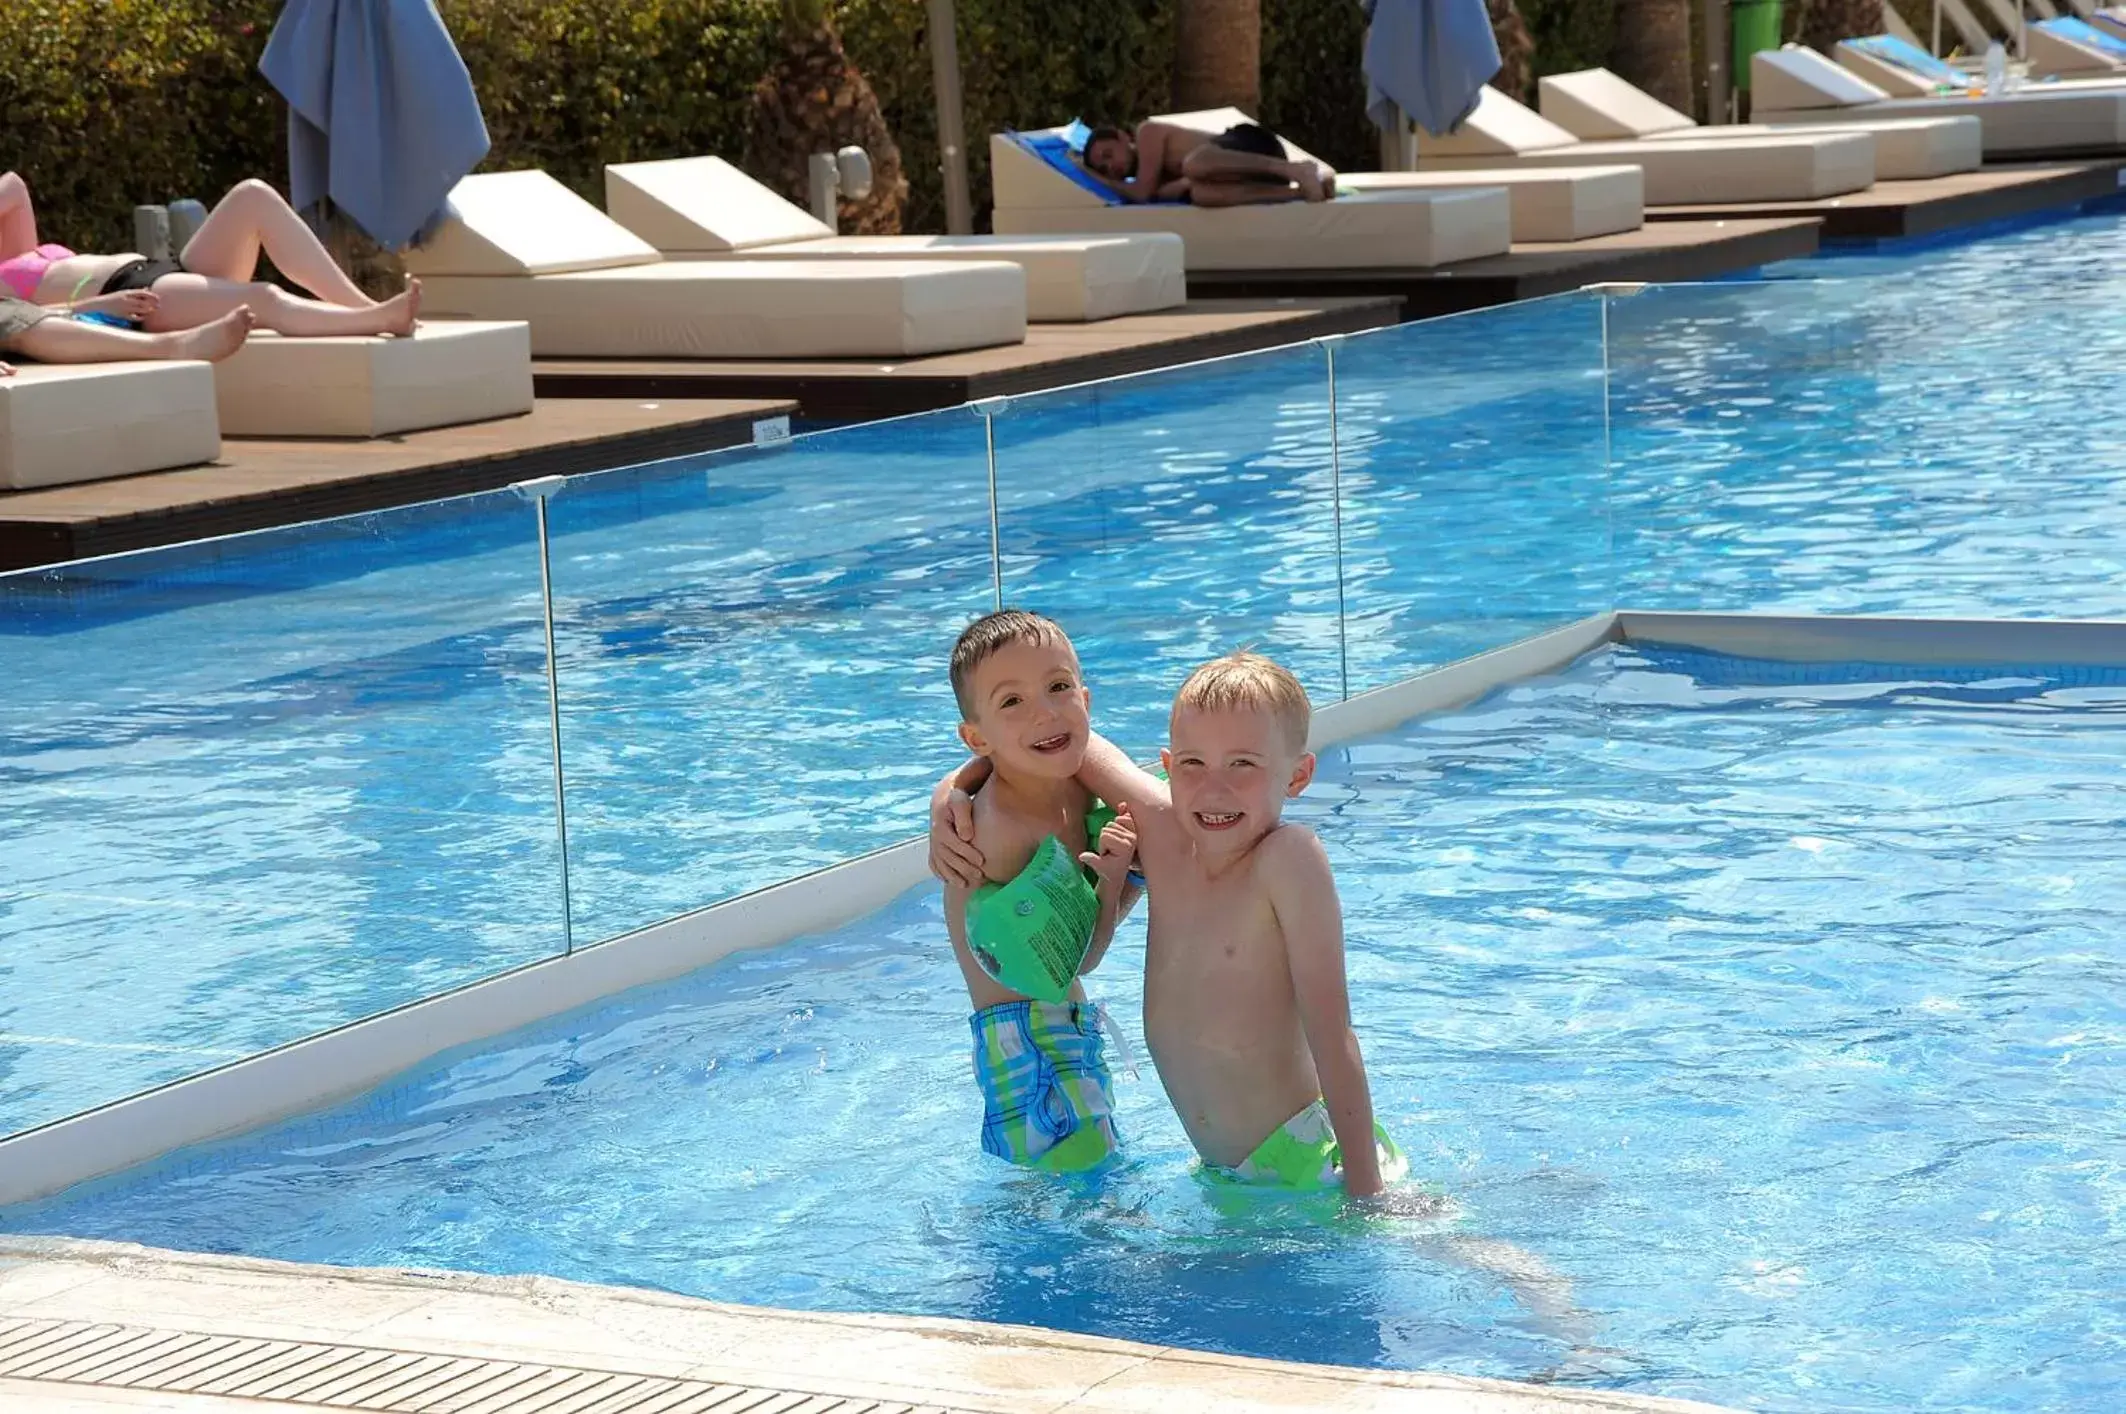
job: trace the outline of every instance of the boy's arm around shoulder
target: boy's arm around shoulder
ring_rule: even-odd
[[[1375,1144],[1375,1120],[1363,1057],[1351,1023],[1340,904],[1328,858],[1315,834],[1302,826],[1283,825],[1264,841],[1258,862],[1283,939],[1300,1019],[1342,1155],[1345,1187],[1350,1196],[1368,1196],[1382,1187]]]
[[[1171,801],[1167,784],[1137,765],[1118,747],[1096,732],[1089,736],[1084,758],[1076,778],[1078,782],[1112,807],[1129,806],[1140,828],[1147,816],[1170,809]]]

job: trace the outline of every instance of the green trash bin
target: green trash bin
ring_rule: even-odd
[[[1782,42],[1783,0],[1732,0],[1730,12],[1734,88],[1745,93],[1750,87],[1750,56],[1761,50],[1777,49]]]

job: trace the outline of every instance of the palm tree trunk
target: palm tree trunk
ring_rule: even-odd
[[[1689,114],[1695,108],[1692,83],[1689,0],[1616,0],[1614,34],[1609,67],[1621,77],[1672,107]]]
[[[1177,112],[1232,105],[1253,116],[1259,112],[1261,89],[1260,39],[1261,33],[1260,0],[1178,0],[1176,7],[1176,55],[1172,99]]]
[[[1800,32],[1800,41],[1809,47],[1828,53],[1840,40],[1880,34],[1884,29],[1883,16],[1884,0],[1808,0]]]
[[[1501,57],[1501,69],[1492,82],[1494,87],[1525,103],[1534,103],[1534,41],[1530,30],[1515,0],[1487,0],[1489,16]]]

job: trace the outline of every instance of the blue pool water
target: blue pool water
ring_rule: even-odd
[[[1078,637],[1105,722],[1128,745],[1149,747],[1177,677],[1201,657],[1250,641],[1292,662],[1324,701],[1610,606],[2075,616],[2126,613],[2126,430],[2108,412],[2106,370],[2125,362],[2126,221],[2092,217],[1905,259],[1826,262],[1827,280],[1671,288],[1606,302],[1576,296],[1356,337],[1338,346],[1334,474],[1325,353],[1312,347],[1014,401],[995,423],[999,508],[993,565],[983,423],[963,410],[574,483],[552,506],[573,938],[586,944],[902,837],[919,827],[923,790],[956,752],[942,660],[955,625],[1005,595],[1060,615]],[[564,942],[533,511],[508,493],[0,581],[0,1133],[559,951]]]
[[[2126,1090],[2126,877],[2115,866],[2126,835],[2126,671],[1820,671],[1637,647],[1609,651],[1461,710],[1332,752],[1296,811],[1323,834],[1347,907],[1353,1001],[1381,1115],[1462,1215],[1449,1223],[1347,1216],[1273,1201],[1213,1207],[1151,1072],[1117,1082],[1128,1164],[1083,1182],[1020,1174],[978,1154],[961,991],[928,890],[839,933],[726,963],[427,1068],[359,1102],[1,1216],[1,1226],[305,1260],[545,1273],[807,1308],[922,1312],[1031,1323],[1262,1355],[1565,1380],[1775,1410],[2108,1410],[2125,1380],[2126,1176],[2115,1133]],[[1096,988],[1135,1029],[1143,933],[1130,929]]]

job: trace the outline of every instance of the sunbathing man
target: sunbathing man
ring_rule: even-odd
[[[1251,122],[1239,123],[1214,136],[1158,119],[1139,124],[1134,136],[1112,126],[1094,129],[1083,154],[1085,168],[1128,201],[1186,200],[1204,208],[1298,200],[1320,202],[1334,195],[1334,172],[1321,163],[1290,161],[1282,141],[1268,129]]]

